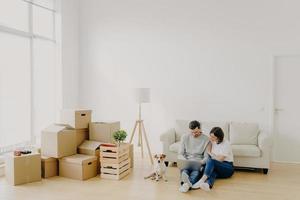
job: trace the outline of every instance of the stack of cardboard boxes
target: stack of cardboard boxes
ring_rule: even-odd
[[[100,155],[100,147],[102,144],[113,143],[112,134],[116,131],[120,130],[120,122],[91,122],[92,110],[76,110],[62,110],[60,124],[53,124],[43,130],[41,136],[41,146],[40,153],[33,153],[25,156],[8,156],[6,168],[7,170],[6,175],[9,181],[14,185],[22,184],[41,180],[41,176],[44,178],[49,178],[57,175],[73,179],[84,180],[97,176],[100,172],[101,168]],[[130,166],[133,167],[133,145],[126,144],[129,150],[128,161]],[[128,174],[130,170],[126,173]]]
[[[88,127],[91,120],[91,110],[61,110],[61,124],[55,124],[50,126],[42,131],[41,147],[41,151],[42,155],[48,157],[42,159],[42,173],[44,178],[59,175],[64,177],[76,179],[81,180],[85,180],[97,176],[97,168],[98,162],[97,156],[93,155],[77,154],[77,149],[84,141],[88,139],[89,135]],[[51,158],[52,162],[49,162]]]

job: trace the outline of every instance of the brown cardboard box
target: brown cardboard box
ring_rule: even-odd
[[[44,178],[48,178],[53,177],[58,175],[58,160],[55,158],[48,157],[42,156],[42,165],[41,163],[42,177]]]
[[[100,155],[100,145],[103,143],[96,141],[87,140],[83,142],[78,148],[78,153],[80,154],[89,155],[93,155],[99,157]]]
[[[6,163],[5,169],[6,173],[6,178],[10,185],[19,185],[23,184],[37,181],[41,181],[41,155],[38,153],[34,153],[32,154],[23,155],[19,156],[15,156],[12,154],[7,154],[5,163]]]
[[[59,158],[76,154],[77,149],[76,142],[76,134],[75,130],[69,129],[68,127],[60,125],[51,125],[42,131],[41,140],[41,151],[43,156],[46,156],[55,158]]]
[[[85,155],[81,154],[77,154],[75,155],[66,157],[59,159],[59,175],[64,177],[81,180],[84,180],[97,176],[97,163],[96,165],[97,160],[96,156]]]
[[[116,131],[120,130],[120,122],[93,122],[89,124],[89,139],[92,140],[107,143],[112,143],[114,142],[112,136],[112,134]]]
[[[76,129],[86,129],[91,121],[91,110],[73,109],[64,109],[62,110],[61,111],[61,116],[60,114],[61,119],[60,119],[62,124],[68,125]]]
[[[76,133],[77,148],[78,147],[84,142],[84,141],[89,139],[89,130],[87,129],[74,129]]]
[[[78,148],[78,153],[81,154],[88,155],[92,155],[97,157],[97,172],[99,175],[100,171],[100,148],[101,142],[95,141],[85,140]]]
[[[134,166],[134,145],[132,144],[130,144],[129,149],[129,153],[130,163],[130,167],[133,168]]]

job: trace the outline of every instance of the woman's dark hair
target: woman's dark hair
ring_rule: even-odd
[[[222,143],[224,138],[224,134],[223,130],[219,127],[214,127],[210,132],[210,134],[214,134],[215,137],[216,135],[218,142],[217,140],[217,144],[218,144]]]
[[[200,130],[201,126],[201,125],[199,121],[193,120],[195,121],[191,121],[189,124],[189,128],[192,130],[193,130],[198,127]]]

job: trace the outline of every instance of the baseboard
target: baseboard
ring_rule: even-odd
[[[281,161],[273,160],[272,163],[276,163],[289,164],[300,164],[300,162],[295,162],[285,161]]]

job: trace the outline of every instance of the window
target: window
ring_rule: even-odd
[[[53,14],[54,14],[52,11],[44,9],[45,8],[33,6],[33,33],[40,36],[47,37],[47,38],[54,39],[54,33]]]
[[[13,28],[24,31],[29,31],[29,14],[28,3],[18,0],[0,0],[0,25]]]
[[[39,138],[41,130],[55,121],[59,106],[57,102],[59,76],[57,63],[57,47],[55,31],[56,5],[54,0],[0,0],[0,71],[0,154],[12,150],[17,146],[30,144],[35,142],[36,138]]]
[[[0,147],[8,144],[19,143],[30,139],[30,92],[31,88],[30,84],[30,43],[29,39],[5,33],[0,33],[0,56],[1,54],[0,63],[0,100],[0,128],[1,132]]]
[[[34,134],[38,141],[39,139],[41,130],[55,122],[56,112],[57,108],[56,103],[56,75],[57,74],[55,66],[55,47],[52,42],[40,39],[34,40],[33,51],[35,52],[34,57],[33,71],[34,83],[33,90],[34,94],[33,97],[34,112],[33,110],[34,128]]]

